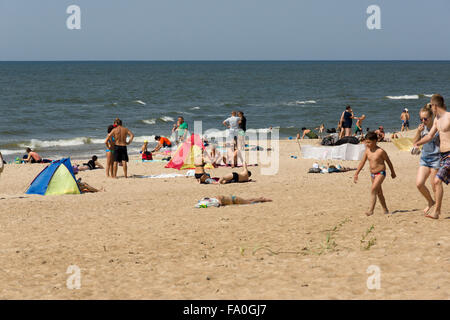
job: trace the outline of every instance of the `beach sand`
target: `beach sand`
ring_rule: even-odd
[[[307,174],[314,160],[289,157],[300,153],[296,140],[282,140],[280,144],[280,167],[277,175],[261,175],[259,166],[251,168],[255,182],[224,185],[199,185],[194,178],[140,179],[106,179],[104,170],[85,171],[78,174],[84,182],[107,191],[93,194],[54,196],[24,195],[25,189],[45,165],[7,165],[0,179],[0,298],[5,299],[448,299],[450,295],[450,234],[450,189],[444,185],[443,211],[440,220],[425,219],[422,211],[426,203],[414,184],[420,157],[396,149],[392,143],[380,143],[389,155],[399,176],[393,180],[389,171],[383,187],[388,207],[393,214],[384,215],[378,202],[373,216],[368,217],[363,213],[368,209],[370,183],[368,163],[361,173],[358,184],[353,183],[353,172],[326,174]],[[270,203],[197,209],[193,206],[204,196],[237,195],[245,198],[264,196],[274,200]],[[131,159],[129,173],[144,175],[179,172],[164,168],[164,163],[142,163]],[[69,276],[66,272],[71,264],[81,268],[81,289],[69,290],[65,284]],[[380,267],[381,289],[369,290],[367,286],[367,268],[372,265]],[[359,161],[317,161],[321,164],[331,163],[356,168]],[[213,170],[213,177],[233,171],[227,167]]]

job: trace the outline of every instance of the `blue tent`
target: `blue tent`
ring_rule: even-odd
[[[32,182],[27,190],[26,194],[52,195],[69,194],[80,194],[81,192],[75,178],[70,160],[70,158],[66,158],[53,162],[41,171]]]

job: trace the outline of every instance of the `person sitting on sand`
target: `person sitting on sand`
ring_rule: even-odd
[[[385,134],[383,126],[380,126],[378,130],[375,130],[375,134],[377,135],[378,142],[386,142],[385,139]]]
[[[169,149],[172,145],[172,144],[168,138],[159,136],[155,136],[155,140],[158,141],[158,145],[151,151],[153,153],[158,151],[162,148],[165,147],[169,147]]]
[[[305,138],[305,136],[309,138],[310,139],[318,139],[319,137],[315,132],[310,129],[304,127],[301,129],[303,132],[301,139],[303,139]],[[297,140],[299,140],[300,139],[300,135],[298,132],[297,136]]]
[[[251,171],[248,170],[246,162],[243,162],[243,168],[241,172],[237,173],[238,172],[233,172],[224,176],[219,179],[219,183],[221,184],[230,183],[246,182],[250,181],[249,177],[251,176]]]
[[[393,180],[396,176],[394,168],[386,152],[381,148],[377,146],[378,136],[373,132],[368,132],[365,137],[366,150],[365,151],[362,159],[359,164],[354,176],[354,183],[357,183],[359,173],[364,166],[366,161],[369,160],[369,164],[370,168],[372,185],[371,190],[371,205],[369,211],[365,214],[369,216],[373,214],[377,198],[377,195],[385,214],[389,213],[385,200],[381,186],[386,176],[386,167],[385,162],[387,163],[390,169]]]
[[[210,198],[206,197],[200,200],[196,206],[197,208],[210,207],[214,206],[215,207],[230,205],[245,204],[251,204],[267,202],[272,202],[272,200],[264,197],[246,199],[236,196],[230,195],[232,196],[225,196],[219,195],[214,198]]]
[[[82,171],[98,169],[104,169],[104,168],[98,161],[98,159],[96,155],[94,155],[87,163],[83,163],[83,166],[78,166],[78,171]]]
[[[212,162],[212,160],[209,156],[209,154],[205,151],[203,151],[202,156],[197,158],[196,159],[194,164],[195,168],[194,176],[200,184],[217,184],[219,183],[215,180],[211,178],[210,174],[206,173],[204,168],[206,164],[205,159],[204,161],[204,156],[206,156],[212,163],[215,168],[216,164]]]
[[[26,151],[28,155],[27,157],[25,156],[23,160],[27,163],[42,163],[43,161],[40,155],[32,150],[31,148],[26,148]]]

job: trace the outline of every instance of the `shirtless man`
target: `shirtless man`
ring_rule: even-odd
[[[117,127],[112,130],[108,135],[105,141],[105,144],[113,136],[115,141],[114,150],[114,165],[112,178],[117,178],[118,165],[120,161],[122,164],[125,178],[127,178],[127,163],[129,159],[127,152],[127,145],[131,144],[133,140],[134,135],[129,129],[122,126],[122,121],[118,118],[114,121]],[[127,136],[130,136],[128,143],[127,141]]]
[[[400,118],[402,122],[401,132],[406,131],[409,129],[409,125],[410,115],[407,108],[405,108],[402,113]]]
[[[243,162],[243,169],[241,172],[237,173],[238,172],[233,172],[224,176],[219,179],[219,183],[221,184],[237,182],[248,182],[251,175],[251,171],[248,171],[246,162]]]
[[[437,132],[439,133],[440,141],[440,167],[435,177],[436,195],[436,206],[434,212],[425,216],[434,219],[438,219],[441,212],[441,208],[443,197],[443,187],[442,182],[444,182],[448,185],[450,177],[450,112],[447,111],[444,102],[444,98],[438,94],[434,94],[431,98],[430,102],[435,118],[432,127],[427,135],[413,145],[417,147],[426,143],[432,140]]]
[[[29,163],[41,163],[42,161],[42,159],[39,154],[31,150],[33,149],[30,148],[26,148],[26,152],[28,153],[28,156],[25,160],[24,158],[24,162]]]

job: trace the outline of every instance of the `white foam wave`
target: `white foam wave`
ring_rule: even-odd
[[[24,150],[7,150],[3,149],[2,151],[1,149],[1,152],[3,156],[8,155],[25,153]]]
[[[150,135],[152,136],[140,136],[134,137],[133,142],[133,143],[137,142],[142,143],[146,140],[150,143],[151,142],[155,142],[154,137],[155,139],[155,135]]]
[[[158,119],[162,120],[160,121],[169,122],[173,122],[175,121],[174,118],[168,116],[164,116]]]
[[[33,139],[27,144],[19,144],[20,147],[24,148],[28,147],[32,148],[43,147],[57,147],[62,146],[60,147],[71,146],[75,146],[92,143],[91,139],[87,137],[79,137],[71,139],[49,140],[43,140]],[[102,144],[103,142],[105,140],[102,140]]]
[[[194,108],[190,108],[190,110],[198,110],[201,108],[199,107],[192,107]]]
[[[146,103],[140,100],[136,100],[133,102],[135,102],[142,105],[146,105]]]
[[[415,99],[419,99],[419,95],[405,95],[401,96],[386,96],[386,98],[394,100],[404,100]]]
[[[152,125],[156,123],[156,119],[149,119],[145,120],[142,120],[143,123]]]
[[[432,98],[431,97],[434,95],[432,94],[422,94],[426,97]]]
[[[315,104],[318,102],[314,100],[308,100],[304,101],[296,100],[298,101],[293,101],[285,103],[285,104],[289,106],[302,105],[311,104]]]

